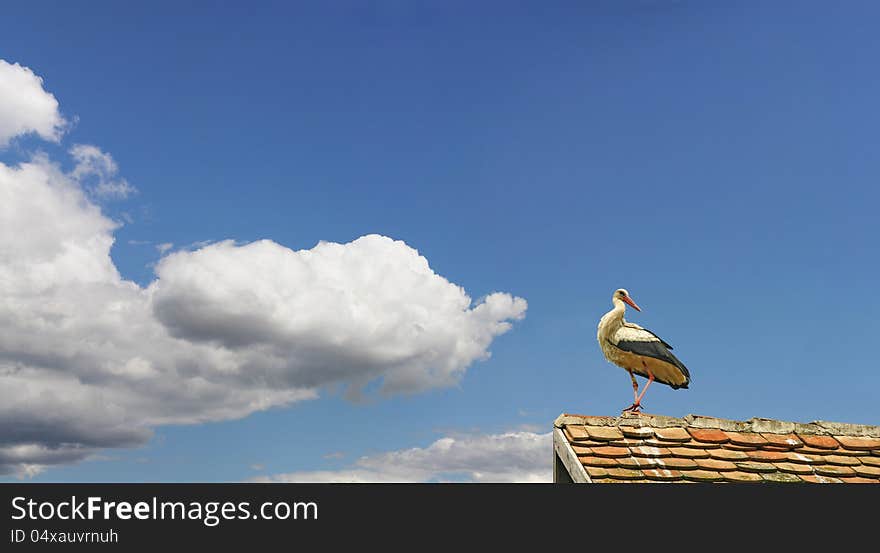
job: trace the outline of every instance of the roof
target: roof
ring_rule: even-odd
[[[555,481],[593,483],[658,482],[785,482],[832,483],[880,483],[880,426],[873,426],[827,422],[798,423],[756,418],[746,421],[738,421],[691,415],[681,418],[644,414],[626,414],[619,417],[610,417],[561,414],[554,423]]]

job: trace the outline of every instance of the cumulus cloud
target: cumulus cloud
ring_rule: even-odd
[[[492,339],[510,329],[511,321],[524,317],[526,301],[496,292],[476,303],[459,287],[434,272],[424,257],[406,243],[377,235],[365,236],[346,244],[321,243],[311,249],[295,251],[268,240],[245,244],[224,241],[166,255],[156,266],[157,278],[145,288],[121,277],[110,255],[117,224],[104,215],[82,186],[81,175],[66,173],[44,154],[13,165],[0,165],[0,474],[32,475],[51,465],[85,459],[103,448],[136,446],[147,441],[156,425],[206,422],[241,417],[257,411],[317,397],[321,387],[341,383],[357,389],[376,379],[386,394],[412,392],[456,383],[473,362],[487,358]]]
[[[55,97],[44,89],[42,79],[29,68],[0,59],[0,148],[6,146],[12,138],[19,135],[35,133],[44,139],[55,142],[59,140],[66,124],[59,111],[59,104]]]
[[[258,477],[251,480],[260,482],[387,483],[440,482],[445,481],[490,483],[531,483],[552,482],[551,446],[551,433],[509,432],[500,434],[472,435],[461,437],[445,437],[424,448],[411,448],[362,457],[351,467],[339,470],[305,471]]]
[[[118,176],[118,167],[111,155],[92,145],[76,144],[69,151],[76,164],[70,175],[88,189],[91,193],[100,198],[117,199],[124,199],[136,192],[136,188],[129,184],[125,179]]]
[[[426,259],[404,242],[372,234],[347,244],[321,243],[309,250],[294,251],[267,239],[240,246],[229,240],[191,251],[182,251],[164,257],[155,269],[159,278],[149,288],[156,316],[177,339],[254,353],[263,369],[258,374],[245,369],[235,376],[248,381],[256,376],[277,386],[319,386],[339,381],[358,384],[381,376],[383,392],[412,392],[455,383],[470,363],[488,356],[487,348],[494,337],[510,329],[509,320],[523,317],[527,302],[503,293],[491,294],[475,307],[465,291],[432,271]]]
[[[436,274],[413,247],[385,236],[367,235],[345,244],[323,243],[297,252],[272,241],[201,243],[170,254],[171,243],[156,246],[163,257],[156,266],[156,279],[145,288],[121,277],[110,255],[117,226],[94,201],[100,197],[123,197],[135,190],[121,177],[113,157],[94,146],[79,144],[68,150],[76,165],[69,173],[42,153],[9,166],[0,162],[0,474],[34,475],[48,466],[85,459],[104,448],[137,446],[149,439],[156,425],[197,423],[243,417],[253,412],[315,398],[323,386],[343,384],[356,392],[374,380],[385,394],[406,393],[456,384],[472,363],[488,357],[490,343],[526,313],[526,300],[496,292],[475,303],[461,287]],[[19,134],[34,132],[48,140],[58,140],[62,123],[55,100],[30,69],[0,61],[0,144]]]

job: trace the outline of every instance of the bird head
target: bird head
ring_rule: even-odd
[[[621,288],[615,291],[613,295],[613,300],[619,300],[629,305],[638,311],[642,311],[639,307],[632,299],[629,294],[627,290]]]

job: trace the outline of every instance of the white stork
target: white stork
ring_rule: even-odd
[[[623,411],[638,412],[641,407],[641,401],[650,384],[655,380],[676,389],[687,388],[690,381],[690,374],[684,364],[670,352],[673,347],[650,331],[638,325],[624,320],[626,303],[638,311],[641,311],[625,289],[617,289],[612,296],[613,309],[604,315],[599,322],[597,336],[600,346],[607,360],[627,370],[631,377],[634,394],[634,403]],[[640,395],[634,373],[649,379]]]

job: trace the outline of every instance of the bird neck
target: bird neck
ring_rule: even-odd
[[[609,337],[615,333],[624,323],[624,314],[626,308],[624,302],[623,302],[615,298],[613,300],[614,307],[601,318],[599,327],[600,333],[602,333]]]

